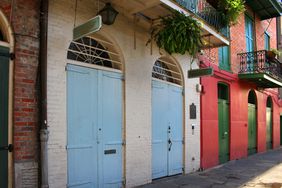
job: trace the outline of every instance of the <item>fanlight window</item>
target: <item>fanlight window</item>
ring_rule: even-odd
[[[118,69],[121,70],[122,66],[119,55],[118,53],[114,51],[114,45],[111,43],[103,39],[91,37],[84,37],[82,38],[71,42],[71,43],[68,50],[67,59],[73,60],[89,64],[93,64],[110,68]]]
[[[167,60],[163,58],[159,58],[155,63],[153,67],[152,76],[154,78],[169,82],[183,86],[182,85],[182,76],[177,65],[173,62]]]

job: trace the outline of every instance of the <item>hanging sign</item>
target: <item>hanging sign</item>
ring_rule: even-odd
[[[99,15],[78,26],[73,29],[73,40],[76,40],[83,37],[91,34],[96,32],[100,30],[102,26],[102,17]]]
[[[188,78],[195,78],[205,76],[209,76],[213,75],[214,71],[213,73],[213,68],[203,68],[201,69],[193,69],[188,71]]]

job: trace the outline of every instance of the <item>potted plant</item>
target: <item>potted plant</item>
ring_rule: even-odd
[[[219,0],[218,3],[217,10],[219,13],[222,19],[222,26],[224,27],[233,25],[237,23],[239,15],[243,12],[245,11],[245,1],[243,0]]]
[[[200,24],[193,18],[182,13],[175,10],[172,15],[167,17],[162,17],[160,23],[157,27],[152,30],[151,37],[148,42],[152,42],[153,38],[159,48],[163,49],[170,54],[175,53],[183,54],[187,53],[194,57],[195,57],[197,53],[202,45]]]
[[[276,49],[272,49],[268,51],[266,51],[266,57],[271,60],[276,58],[276,57],[280,55],[280,52]]]

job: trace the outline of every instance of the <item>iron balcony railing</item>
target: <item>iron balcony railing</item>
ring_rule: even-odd
[[[280,61],[274,57],[270,56],[268,51],[264,50],[260,50],[262,51],[258,51],[243,53],[239,53],[238,56],[240,60],[240,67],[239,74],[252,73],[256,74],[257,73],[265,73],[269,75],[278,80],[282,81],[282,65]]]
[[[221,33],[227,38],[229,38],[229,30],[223,23],[222,18],[217,10],[210,4],[205,0],[175,0],[178,4],[190,11],[194,13],[196,15],[201,18],[210,25],[212,26]]]

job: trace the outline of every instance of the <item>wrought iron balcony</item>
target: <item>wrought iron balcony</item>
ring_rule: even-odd
[[[208,0],[174,0],[183,7],[192,12],[199,17],[212,26],[227,38],[229,38],[229,34],[227,29],[223,28],[223,24],[222,19],[219,13],[211,4],[206,1]]]
[[[282,65],[280,61],[274,57],[271,57],[266,50],[260,50],[262,51],[258,51],[243,53],[238,54],[238,57],[240,61],[239,78],[245,80],[256,83],[258,87],[267,88],[271,88],[282,87]]]
[[[203,41],[203,48],[212,48],[222,46],[228,46],[230,43],[227,31],[226,29],[222,29],[221,25],[221,18],[218,12],[213,6],[208,3],[209,0],[128,0],[123,3],[119,0],[111,0],[111,2],[119,12],[123,13],[126,16],[132,18],[134,15],[135,24],[142,25],[140,26],[149,28],[153,25],[158,23],[161,17],[165,17],[171,15],[173,11],[177,11],[182,12],[187,15],[191,16],[201,24],[201,34]],[[108,2],[107,0],[103,0],[101,1]]]

